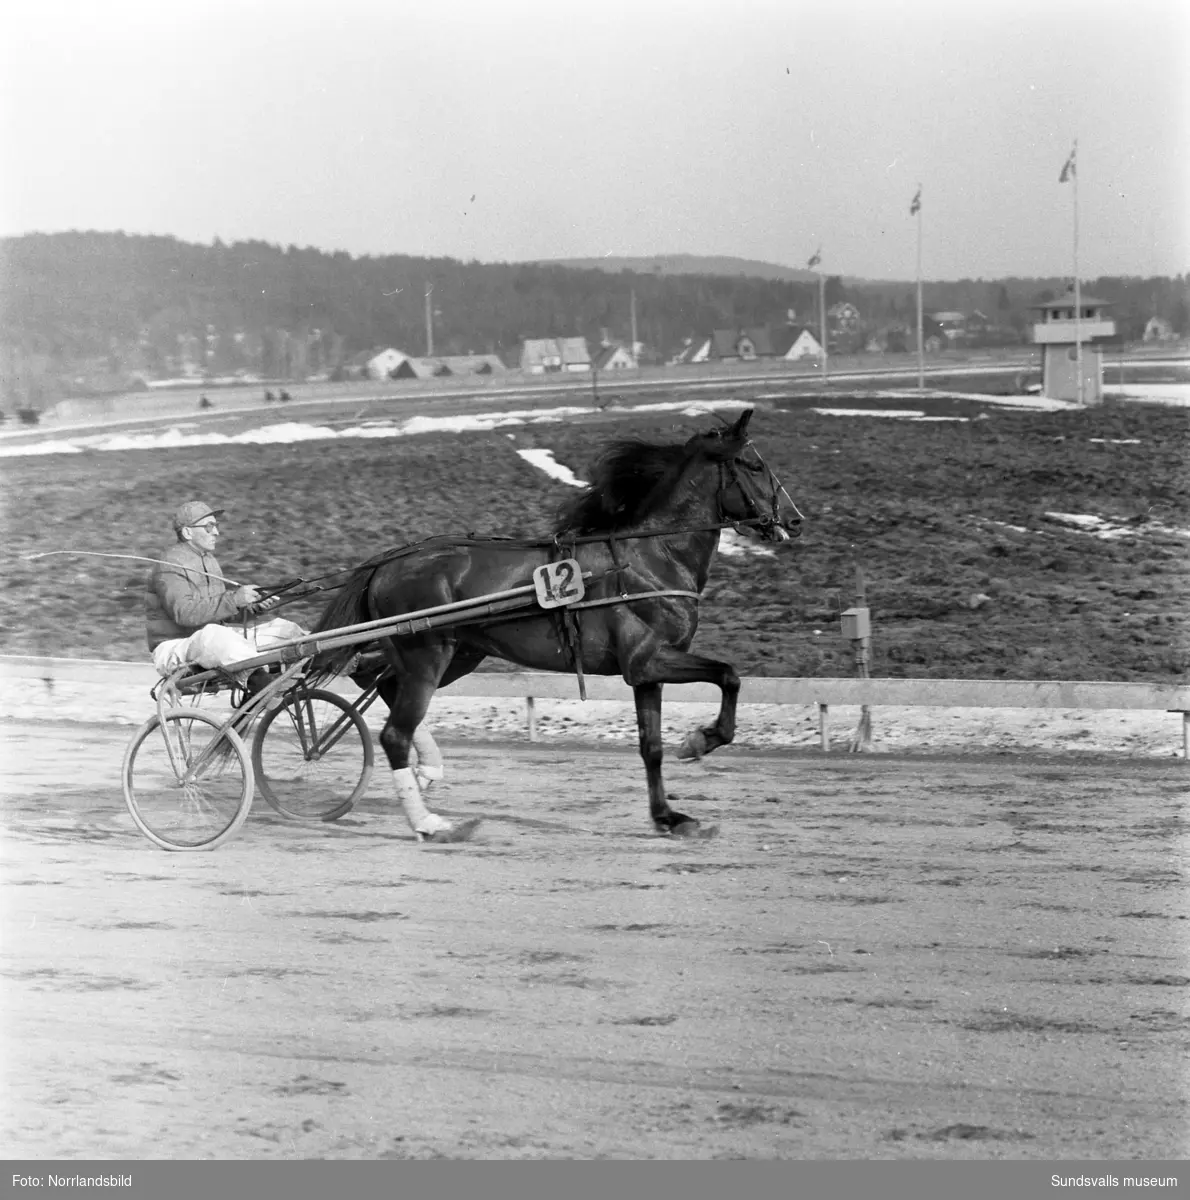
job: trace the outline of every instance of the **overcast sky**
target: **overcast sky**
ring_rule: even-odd
[[[874,278],[914,278],[917,242],[909,201],[923,187],[923,274],[928,278],[1064,275],[1072,272],[1072,187],[1057,178],[1077,137],[1080,274],[1176,274],[1190,270],[1190,2],[1186,0],[1002,0],[971,7],[964,1],[587,0],[415,0],[151,0],[9,0],[0,34],[0,234],[85,229],[170,234],[189,241],[254,239],[362,254],[396,253],[497,261],[600,255],[728,254],[802,267],[820,244],[824,270]]]

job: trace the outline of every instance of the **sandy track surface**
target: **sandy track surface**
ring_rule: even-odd
[[[731,750],[668,773],[686,811],[721,824],[716,840],[665,840],[648,833],[641,768],[635,752],[576,743],[510,746],[446,740],[451,775],[436,800],[445,812],[487,817],[474,844],[418,848],[392,810],[382,772],[357,810],[336,825],[312,828],[281,822],[259,802],[239,836],[212,854],[168,855],[137,834],[121,803],[118,771],[128,726],[9,721],[2,729],[4,1142],[13,1157],[462,1157],[1174,1158],[1186,1155],[1187,915],[1184,763],[1095,756],[875,757]]]

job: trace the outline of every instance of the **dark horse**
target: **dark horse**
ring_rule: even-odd
[[[316,632],[490,595],[529,583],[534,567],[567,558],[576,559],[587,579],[584,606],[572,609],[523,608],[514,613],[406,636],[389,637],[381,643],[389,668],[378,684],[391,713],[380,736],[409,819],[410,747],[435,691],[473,670],[491,654],[530,669],[621,676],[634,690],[640,749],[647,775],[650,814],[657,830],[666,834],[697,835],[700,822],[671,808],[662,780],[661,697],[664,683],[710,682],[721,688],[721,707],[714,723],[687,736],[680,756],[698,757],[733,741],[740,678],[731,665],[688,652],[698,625],[698,604],[723,527],[750,527],[762,540],[783,541],[798,529],[801,514],[748,440],[749,408],[732,424],[672,446],[625,439],[609,444],[595,465],[589,485],[559,512],[552,541],[438,537],[380,556],[358,568],[319,620]],[[324,666],[341,669],[353,651],[328,651]],[[413,810],[426,813],[417,795]]]

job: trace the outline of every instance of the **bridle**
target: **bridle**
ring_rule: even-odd
[[[738,531],[745,526],[755,527],[777,540],[799,537],[804,518],[784,486],[752,442],[747,440],[738,455],[720,461],[720,481],[717,495],[718,519],[725,527],[730,526]],[[765,472],[772,486],[767,512],[757,501],[751,488],[745,486],[740,473],[741,468],[756,473]],[[733,487],[750,515],[743,518],[736,518],[727,512],[726,495]],[[780,512],[782,496],[796,515],[794,525],[781,521]],[[756,459],[756,467],[741,461],[742,452],[750,448]]]

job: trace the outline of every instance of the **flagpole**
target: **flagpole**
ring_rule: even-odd
[[[916,278],[917,320],[918,389],[920,391],[924,390],[923,310],[922,271],[922,211],[919,200],[917,210],[917,274]],[[918,197],[920,197],[921,188],[919,184]]]
[[[1082,354],[1081,325],[1081,287],[1079,273],[1078,244],[1078,187],[1077,138],[1072,152],[1073,214],[1073,258],[1075,309],[1075,337],[1077,384],[1077,397],[1079,405],[1083,405],[1085,399]]]
[[[827,382],[828,368],[828,344],[827,323],[825,303],[825,274],[819,271],[819,298],[820,320],[820,331],[822,343],[822,379],[824,386]]]

